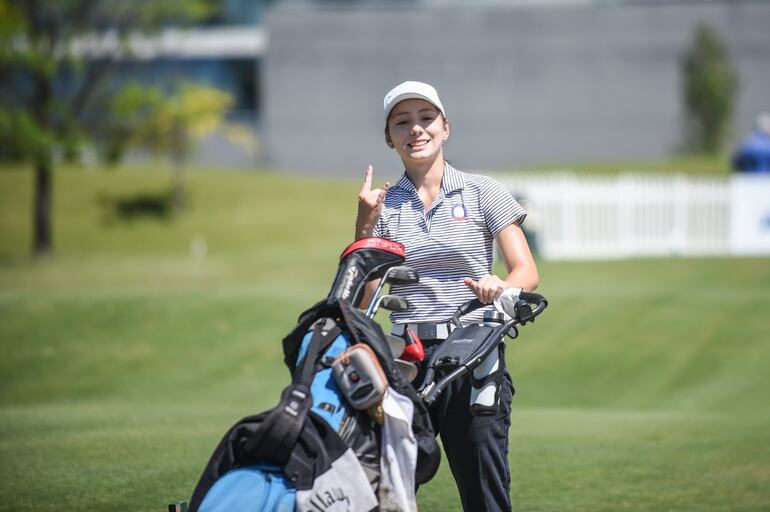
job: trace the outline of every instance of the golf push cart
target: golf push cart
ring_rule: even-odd
[[[336,511],[334,499],[344,497],[348,507],[364,510],[401,508],[386,501],[393,496],[380,467],[380,430],[383,424],[383,399],[388,389],[412,403],[413,413],[411,428],[417,447],[415,472],[390,485],[412,487],[428,482],[439,468],[440,452],[426,411],[449,384],[472,372],[471,412],[478,415],[491,414],[496,409],[505,336],[517,337],[517,326],[532,322],[547,306],[547,300],[539,294],[523,292],[501,312],[488,308],[482,321],[463,324],[463,317],[486,305],[475,299],[461,305],[450,320],[455,327],[426,361],[420,338],[408,327],[402,336],[386,335],[374,319],[378,310],[405,311],[410,307],[407,300],[392,294],[382,294],[386,285],[417,283],[420,275],[405,264],[404,245],[376,237],[355,241],[343,253],[329,295],[299,316],[298,323],[283,340],[284,358],[293,380],[284,390],[277,407],[242,419],[228,430],[211,456],[192,495],[189,511],[214,512],[229,510],[315,510],[319,501]],[[359,309],[367,282],[380,280],[365,312]],[[424,364],[426,371],[422,386],[416,391],[411,383],[417,377],[417,364]],[[185,500],[167,505],[170,512],[186,512],[189,506]],[[341,467],[358,478],[340,478]]]

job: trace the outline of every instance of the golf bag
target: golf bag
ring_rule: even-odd
[[[403,262],[404,253],[402,244],[370,237],[354,243],[343,252],[335,280],[327,297],[301,315],[296,326],[283,340],[284,360],[292,375],[292,382],[284,389],[278,406],[260,414],[243,418],[228,430],[213,453],[194,491],[190,506],[191,512],[248,511],[373,510],[379,508],[381,496],[390,492],[382,482],[380,472],[382,428],[368,411],[354,409],[345,399],[332,375],[332,362],[352,346],[363,343],[375,357],[390,390],[409,402],[412,412],[411,430],[416,446],[416,464],[410,481],[420,485],[431,479],[439,467],[440,452],[432,430],[426,407],[395,364],[385,335],[379,325],[358,309],[366,282],[381,277],[388,268]]]

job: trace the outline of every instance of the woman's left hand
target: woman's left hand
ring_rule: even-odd
[[[495,275],[491,274],[488,274],[483,276],[477,281],[467,277],[464,280],[465,283],[481,301],[483,304],[491,304],[509,286],[506,282]]]

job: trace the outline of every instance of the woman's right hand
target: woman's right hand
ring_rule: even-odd
[[[358,196],[358,213],[356,223],[356,239],[372,236],[373,230],[379,218],[382,208],[390,183],[386,181],[382,188],[378,188],[372,189],[372,182],[373,168],[370,164],[366,171],[364,182]]]

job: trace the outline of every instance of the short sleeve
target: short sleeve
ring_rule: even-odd
[[[484,181],[480,195],[480,204],[488,229],[494,238],[498,233],[511,224],[521,225],[527,214],[526,212],[505,187],[495,179],[487,177]]]
[[[385,233],[386,233],[385,224],[381,215],[373,230],[372,235],[374,237],[382,238],[386,238]]]
[[[391,239],[389,224],[392,213],[392,209],[389,204],[389,196],[386,196],[386,201],[382,208],[382,210],[379,218],[373,229],[372,236],[380,238]]]

